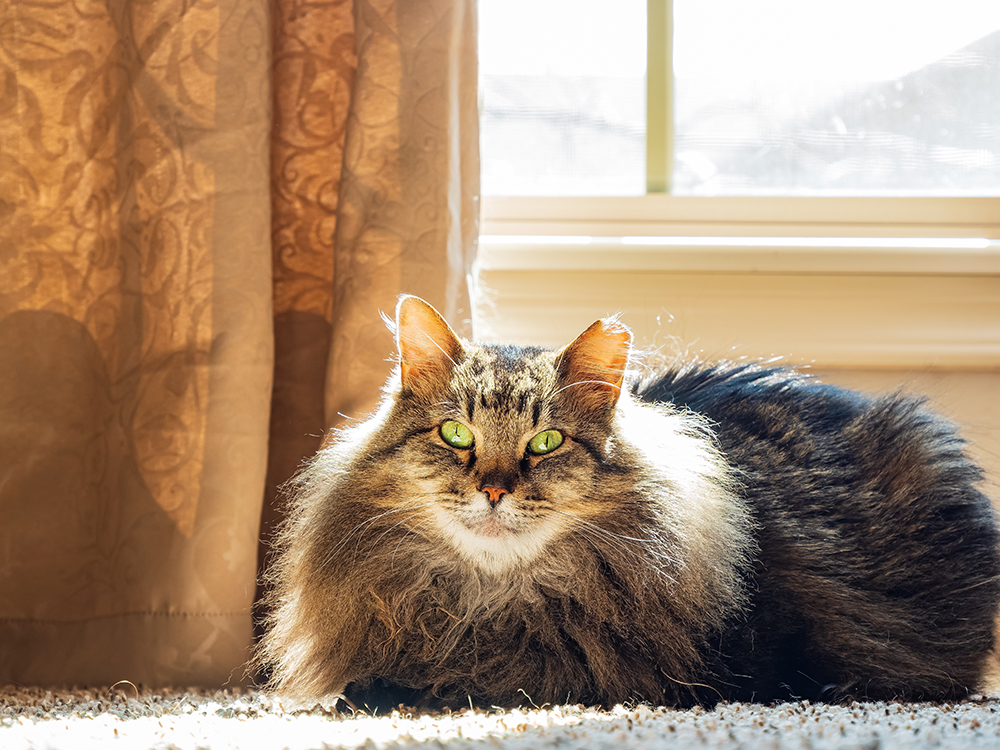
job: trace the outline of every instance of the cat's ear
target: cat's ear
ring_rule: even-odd
[[[404,390],[427,395],[446,384],[454,367],[462,357],[463,349],[460,340],[440,314],[428,303],[416,296],[406,295],[399,299],[396,311],[396,335],[401,371],[401,380]]]
[[[558,371],[562,390],[566,389],[569,396],[589,406],[608,409],[616,404],[621,391],[628,362],[632,338],[631,330],[614,318],[605,318],[596,322],[560,352],[558,360]]]

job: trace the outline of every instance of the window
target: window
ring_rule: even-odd
[[[558,346],[601,315],[620,310],[644,347],[674,345],[711,356],[779,354],[834,367],[1000,367],[1000,95],[1000,5],[991,0],[754,0],[480,0],[483,225],[480,257],[484,305],[476,322],[480,336]]]
[[[480,0],[480,59],[482,183],[484,195],[639,195],[645,191],[646,0]]]
[[[676,195],[1000,195],[1000,4],[992,0],[753,0],[488,0],[481,1],[483,188],[486,195],[634,195],[665,190]]]

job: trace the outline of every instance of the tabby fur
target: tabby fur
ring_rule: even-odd
[[[258,655],[279,692],[304,699],[345,692],[371,705],[386,695],[420,705],[647,702],[680,706],[727,700],[955,699],[979,688],[993,643],[992,627],[1000,598],[1000,539],[994,514],[954,427],[906,395],[871,397],[821,384],[793,370],[750,363],[685,363],[638,379],[628,373],[631,333],[615,319],[600,320],[563,350],[475,344],[460,340],[427,302],[403,296],[395,320],[400,360],[374,417],[337,435],[290,484],[290,511],[270,574],[269,620]],[[447,444],[439,428],[450,419],[468,426],[476,442],[468,449]],[[565,441],[551,453],[535,456],[526,448],[533,435],[558,428]],[[494,505],[486,486],[506,492]]]

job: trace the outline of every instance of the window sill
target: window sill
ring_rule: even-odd
[[[618,312],[635,332],[638,347],[665,348],[709,357],[777,356],[826,368],[1000,369],[1000,198],[697,199],[649,196],[632,199],[493,199],[484,202],[482,243],[479,258],[482,305],[476,318],[480,338],[557,346],[569,341],[595,318]]]
[[[657,271],[720,273],[953,275],[1000,275],[1000,241],[972,238],[922,238],[663,237],[517,236],[483,235],[480,240],[480,266],[487,270]]]

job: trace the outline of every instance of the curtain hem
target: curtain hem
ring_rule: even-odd
[[[149,687],[183,686],[232,687],[248,683],[246,664],[252,628],[250,613],[201,613],[129,612],[77,620],[48,620],[25,618],[0,619],[0,641],[8,652],[0,673],[1,682],[54,686],[111,685],[123,679]]]

